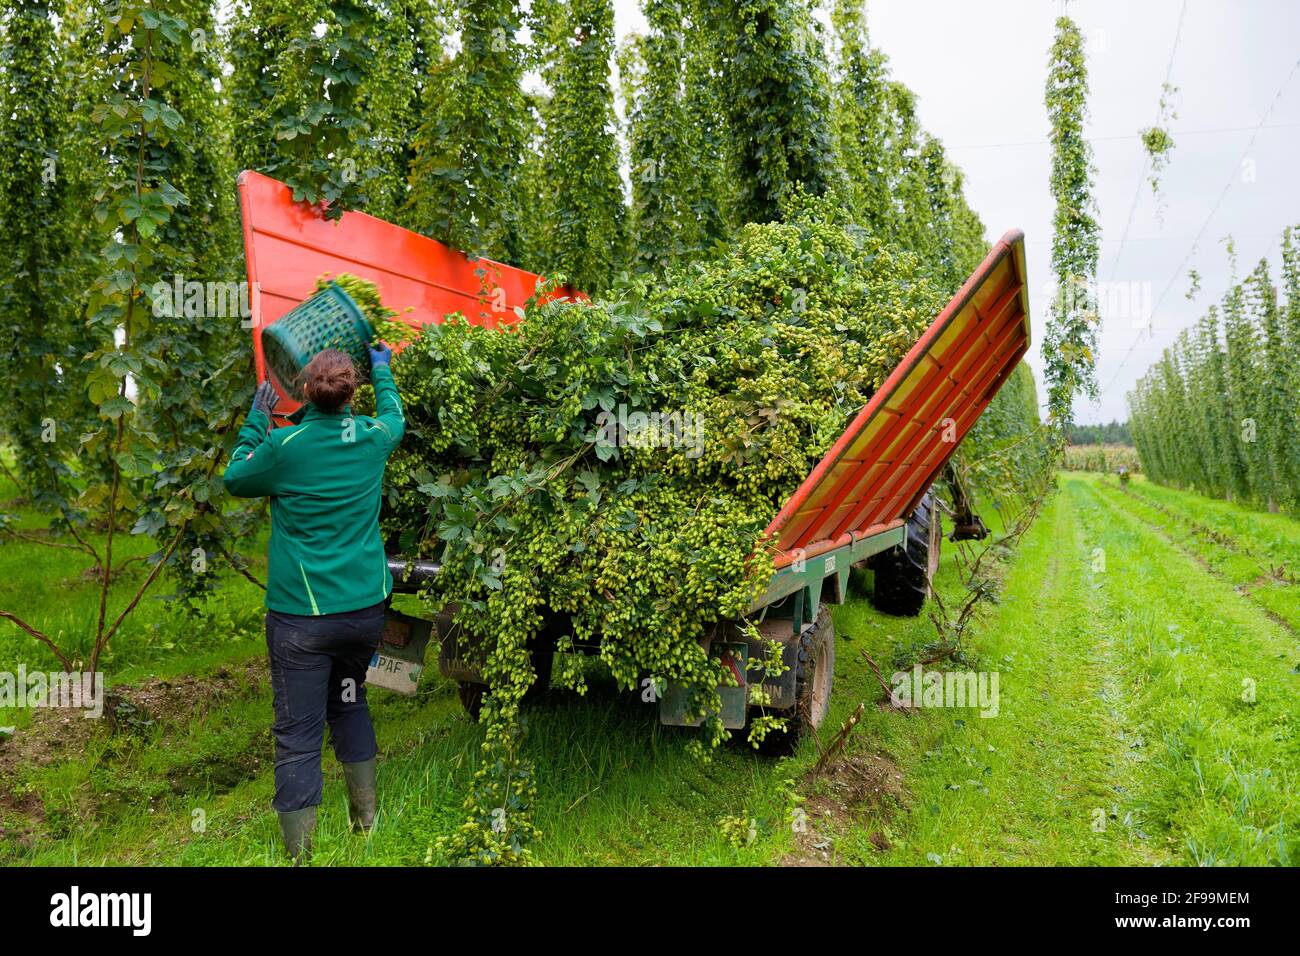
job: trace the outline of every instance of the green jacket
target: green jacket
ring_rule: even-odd
[[[309,403],[289,418],[294,425],[268,431],[271,423],[265,412],[251,411],[239,433],[223,480],[231,494],[241,497],[270,496],[272,521],[265,606],[272,611],[302,615],[318,615],[357,610],[387,599],[393,585],[378,525],[383,477],[387,458],[400,442],[405,426],[400,398],[388,366],[378,365],[372,371],[377,417],[352,416],[350,406],[330,415]]]

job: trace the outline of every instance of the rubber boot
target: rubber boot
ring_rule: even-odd
[[[298,810],[278,813],[282,837],[286,850],[296,866],[302,864],[310,858],[312,839],[317,823],[317,808],[315,806]]]
[[[369,833],[373,826],[377,809],[376,778],[376,758],[356,763],[342,763],[348,792],[349,815],[352,831]]]

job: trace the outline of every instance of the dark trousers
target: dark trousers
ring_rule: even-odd
[[[321,757],[324,728],[328,724],[332,746],[340,763],[364,762],[376,756],[377,744],[365,694],[365,675],[383,634],[385,601],[356,611],[313,616],[266,612],[266,632],[274,701],[275,783],[274,810],[286,812],[319,805],[322,799]]]

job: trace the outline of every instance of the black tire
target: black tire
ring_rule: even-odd
[[[530,658],[536,677],[533,683],[525,693],[523,702],[532,702],[545,694],[549,688],[558,636],[564,632],[565,624],[557,615],[548,615],[546,624],[528,643]]]
[[[829,606],[822,605],[814,623],[804,629],[801,635],[796,670],[796,706],[785,712],[766,711],[786,718],[785,729],[769,732],[758,746],[759,752],[767,756],[787,756],[794,753],[802,737],[820,727],[828,711],[833,684],[835,653],[834,626]],[[751,715],[765,713],[762,708],[751,708]]]
[[[927,491],[906,525],[905,543],[880,554],[873,559],[874,587],[870,602],[877,610],[896,616],[918,616],[931,590],[933,578],[939,562],[941,537],[940,516],[935,506],[933,492]]]
[[[530,703],[544,695],[548,689],[553,668],[556,642],[567,626],[567,619],[555,614],[548,614],[542,629],[529,640],[527,645],[536,678],[524,695],[523,702]],[[458,681],[458,695],[464,709],[473,720],[477,721],[480,717],[483,699],[488,689],[486,685],[468,681]]]
[[[458,695],[463,708],[472,720],[477,722],[480,718],[483,699],[487,691],[487,685],[466,681],[458,681]]]

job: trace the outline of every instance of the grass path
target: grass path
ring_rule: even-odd
[[[1107,498],[1108,504],[1136,517],[1217,576],[1229,582],[1239,593],[1294,633],[1300,633],[1300,525],[1289,517],[1249,511],[1238,505],[1164,488],[1145,481],[1132,481],[1126,490],[1099,480],[1094,487]]]
[[[1097,628],[1104,604],[1090,570],[1089,553],[1072,495],[1057,495],[1021,544],[996,613],[983,622],[974,640],[980,668],[998,671],[1001,703],[997,717],[949,716],[947,732],[924,752],[909,782],[916,795],[915,832],[891,862],[998,864],[1034,863],[1137,864],[1161,861],[1165,855],[1142,842],[1131,830],[1114,824],[1132,766],[1126,745],[1125,719],[1113,686],[1113,636]]]
[[[1300,754],[1297,750],[1295,718],[1300,712],[1300,675],[1296,674],[1297,645],[1291,632],[1194,555],[1184,552],[1154,521],[1131,510],[1115,491],[1092,479],[1068,478],[1064,494],[1077,503],[1084,523],[1106,562],[1101,589],[1115,638],[1122,703],[1138,731],[1131,744],[1141,755],[1126,803],[1136,828],[1186,864],[1295,864],[1298,853]]]

